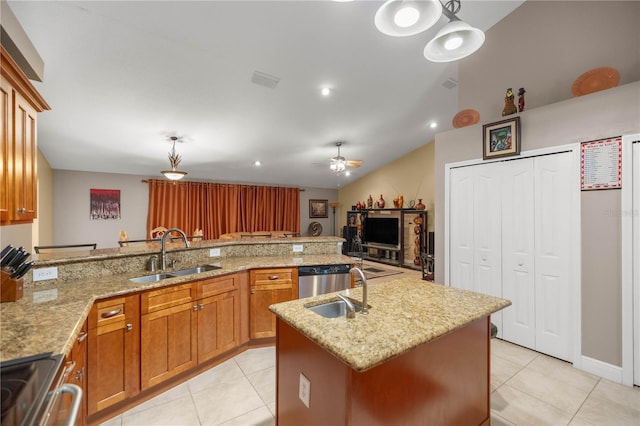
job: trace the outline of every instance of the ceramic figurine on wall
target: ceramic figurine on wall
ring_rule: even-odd
[[[518,111],[520,112],[524,111],[525,104],[525,100],[524,95],[526,92],[525,88],[519,88],[518,95]]]
[[[367,200],[367,208],[371,209],[372,207],[373,209],[373,200],[371,194],[370,194]]]
[[[385,200],[383,198],[382,194],[380,194],[380,197],[378,201],[377,202],[377,207],[380,208],[384,208],[385,206]]]
[[[517,112],[517,109],[514,103],[514,95],[512,91],[512,88],[508,88],[504,100],[505,104],[504,108],[502,112],[502,116],[505,116],[513,114]]]

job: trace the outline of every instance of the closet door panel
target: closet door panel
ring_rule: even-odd
[[[572,302],[570,296],[571,273],[570,266],[572,260],[570,238],[571,223],[573,215],[571,198],[572,187],[571,182],[572,156],[569,152],[535,158],[535,251],[536,325],[536,349],[547,354],[566,360],[571,359],[570,319]]]
[[[501,176],[500,172],[502,164],[498,163],[474,166],[474,199],[473,214],[474,222],[473,226],[474,232],[474,291],[498,297],[502,296],[502,276],[501,265],[502,261],[501,244],[502,227],[501,218]],[[491,316],[491,321],[498,326],[499,336],[502,332],[502,312],[497,312]]]
[[[533,159],[523,159],[504,163],[502,173],[503,177],[502,194],[502,274],[503,279],[502,283],[503,297],[512,301],[512,305],[503,310],[503,339],[531,348],[535,348],[535,291],[534,272],[535,268],[534,235],[534,164]]]
[[[450,209],[449,213],[450,225],[450,286],[458,288],[473,290],[473,257],[474,253],[473,228],[473,167],[464,167],[451,170],[450,177]]]

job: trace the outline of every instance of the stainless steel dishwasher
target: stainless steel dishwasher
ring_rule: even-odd
[[[343,290],[351,287],[350,265],[346,264],[334,264],[332,265],[324,265],[302,266],[298,268],[299,284],[298,286],[299,298],[304,298],[318,295]]]

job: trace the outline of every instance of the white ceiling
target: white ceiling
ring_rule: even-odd
[[[423,47],[447,21],[444,17],[427,32],[404,39],[382,35],[373,25],[374,13],[383,2],[274,1],[8,1],[10,6],[45,62],[44,82],[34,84],[53,109],[39,115],[39,146],[52,168],[156,176],[168,167],[169,136],[177,135],[185,141],[176,148],[183,158],[179,168],[188,172],[189,179],[331,188],[342,186],[434,139],[435,133],[451,128],[451,119],[458,110],[458,91],[441,86],[449,78],[457,79],[457,64],[434,64],[423,58]],[[523,2],[463,0],[460,18],[485,31]],[[365,161],[349,177],[332,175],[328,159],[336,154],[335,141],[344,141],[342,156]],[[281,78],[275,90],[256,85],[250,80],[255,70]],[[326,98],[320,95],[321,86],[330,86],[334,93]],[[428,128],[433,120],[439,124],[437,129]],[[255,159],[263,162],[260,168],[253,165]]]

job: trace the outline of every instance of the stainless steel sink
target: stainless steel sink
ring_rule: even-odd
[[[134,282],[139,283],[144,283],[155,282],[168,278],[174,277],[174,275],[166,273],[158,273],[160,274],[156,274],[138,277],[131,278],[128,280]]]
[[[346,303],[341,300],[326,303],[319,305],[307,307],[310,310],[324,317],[329,318],[334,318],[343,317],[347,315],[347,310]],[[354,303],[356,312],[360,312],[363,308],[359,305]]]
[[[221,269],[221,266],[216,265],[212,264],[207,264],[196,267],[178,270],[166,273],[161,273],[150,275],[138,277],[130,278],[129,281],[139,283],[143,283],[156,282],[164,279],[205,272],[213,270]]]
[[[197,267],[179,270],[173,271],[170,274],[174,276],[180,276],[200,273],[209,271],[214,270],[221,269],[221,266],[210,264],[202,265]]]

